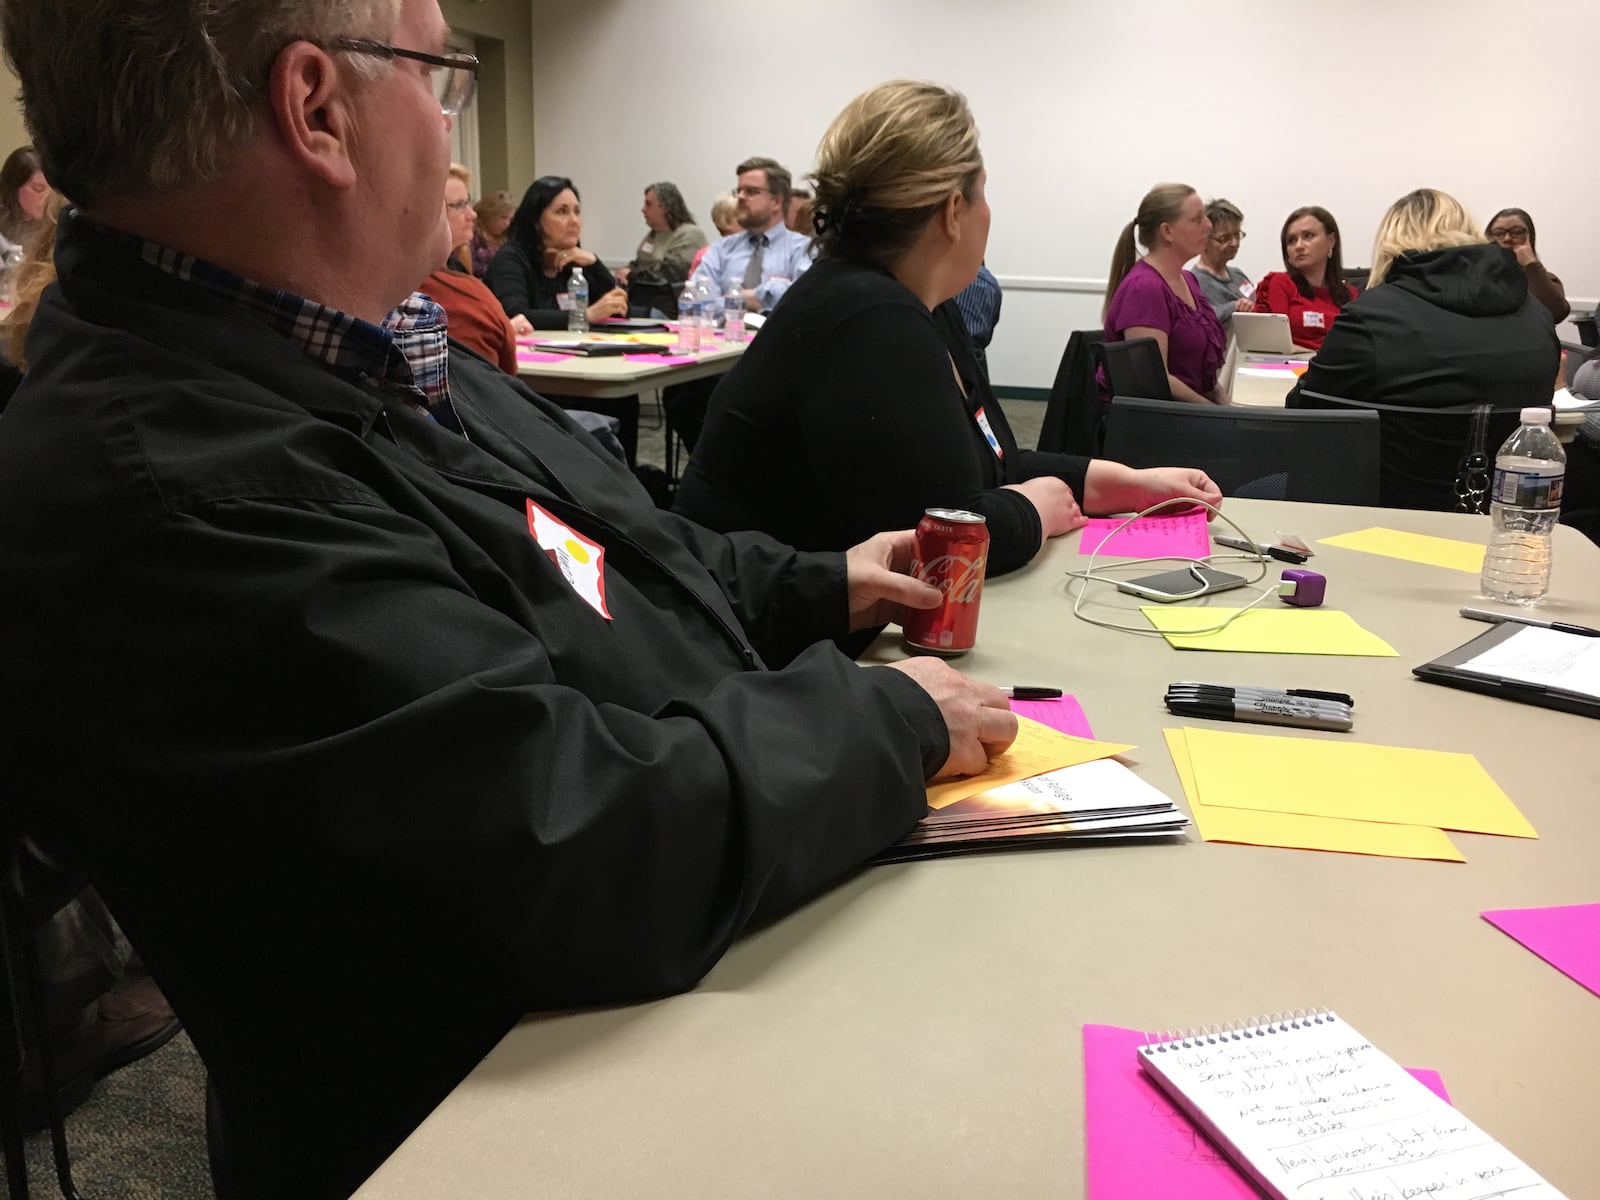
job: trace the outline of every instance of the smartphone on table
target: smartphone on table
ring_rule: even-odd
[[[1208,567],[1195,565],[1187,568],[1117,582],[1117,590],[1161,603],[1173,603],[1245,586],[1247,582],[1243,577]]]

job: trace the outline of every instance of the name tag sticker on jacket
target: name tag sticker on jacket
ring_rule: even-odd
[[[604,548],[565,524],[530,498],[526,501],[530,533],[559,569],[579,596],[607,620],[613,619],[606,606],[604,573]]]
[[[1250,298],[1256,290],[1254,285],[1247,280],[1242,282],[1239,286],[1240,295],[1244,298]]]
[[[1303,313],[1303,323],[1308,328],[1324,328],[1324,313],[1312,310],[1308,310]]]
[[[556,300],[558,308],[562,311],[570,311],[573,306],[573,301],[570,295],[564,291],[556,295]]]
[[[1003,449],[992,429],[984,408],[980,407],[975,414],[976,421],[984,437],[998,458],[1003,459]]]

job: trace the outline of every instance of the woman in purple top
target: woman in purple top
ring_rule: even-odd
[[[1211,227],[1202,199],[1194,189],[1182,184],[1159,184],[1142,199],[1137,218],[1124,228],[1114,253],[1103,320],[1106,342],[1152,337],[1162,352],[1173,399],[1198,404],[1227,404],[1229,399],[1217,386],[1227,338],[1196,278],[1182,266],[1203,251]],[[1147,254],[1136,262],[1135,233]]]

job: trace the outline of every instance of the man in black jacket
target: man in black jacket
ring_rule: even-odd
[[[448,250],[441,197],[451,116],[470,100],[474,63],[448,58],[437,0],[249,0],[177,6],[152,0],[7,0],[0,15],[29,125],[53,180],[79,207],[61,221],[58,285],[46,293],[28,339],[30,370],[0,437],[0,640],[10,684],[2,729],[13,803],[42,843],[88,871],[167,992],[210,1069],[227,1139],[226,1196],[321,1197],[348,1194],[523,1012],[662,995],[694,985],[747,924],[799,904],[910,827],[924,811],[926,778],[976,770],[1016,732],[1003,696],[929,661],[863,671],[819,639],[884,620],[893,603],[928,604],[933,590],[900,574],[909,536],[883,535],[844,555],[800,554],[757,535],[718,536],[655,508],[624,471],[551,406],[444,338],[437,311],[409,291]]]

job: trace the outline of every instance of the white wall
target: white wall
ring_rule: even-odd
[[[1006,286],[1005,306],[989,362],[997,385],[1048,387],[1069,329],[1096,326],[1113,242],[1151,183],[1174,178],[1232,200],[1246,212],[1247,241],[1237,262],[1254,277],[1281,265],[1275,239],[1284,214],[1301,204],[1324,204],[1342,223],[1349,265],[1367,264],[1377,219],[1391,201],[1417,185],[1448,189],[1483,220],[1505,205],[1526,207],[1537,220],[1541,255],[1576,300],[1600,297],[1600,243],[1592,216],[1600,188],[1584,47],[1593,45],[1595,0],[1535,0],[1510,10],[1496,0],[1342,0],[1329,4],[1250,0],[1217,5],[1181,0],[823,0],[769,7],[674,0],[595,0],[579,5],[533,0],[537,170],[571,175],[583,191],[586,243],[608,260],[626,261],[643,230],[637,211],[643,185],[659,178],[677,182],[708,230],[710,199],[732,184],[734,164],[752,154],[771,154],[800,175],[810,168],[819,136],[849,97],[898,75],[936,79],[966,92],[981,127],[994,217],[987,261]],[[693,91],[692,109],[675,99]]]

